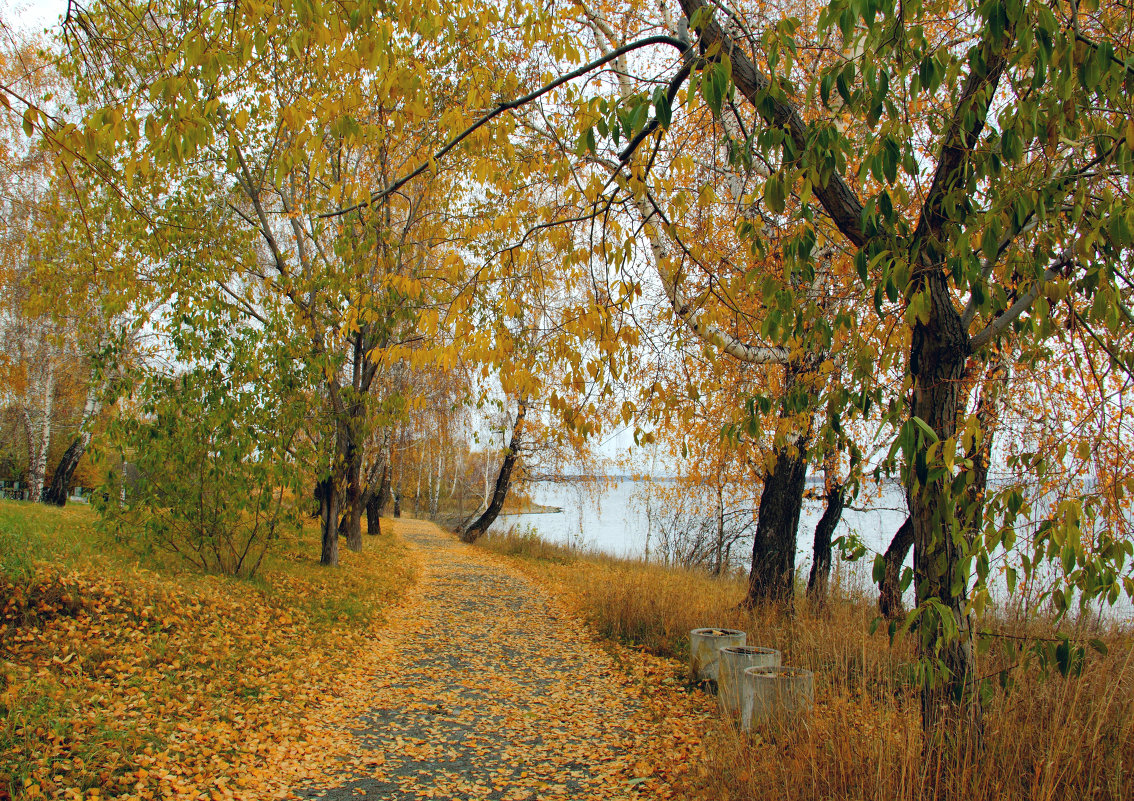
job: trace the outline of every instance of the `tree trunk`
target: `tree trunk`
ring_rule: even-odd
[[[24,414],[28,435],[29,459],[28,488],[27,501],[40,502],[44,489],[48,451],[50,446],[55,383],[54,364],[49,362],[46,368],[42,390],[42,406],[39,412],[33,416],[30,409],[26,409]],[[40,423],[37,431],[35,421]]]
[[[90,439],[90,435],[84,433],[75,438],[64,453],[52,475],[52,480],[42,498],[43,503],[62,507],[66,504],[72,477],[84,454]]]
[[[999,425],[1002,390],[1008,378],[1007,359],[998,351],[987,367],[977,403],[976,416],[980,433],[979,438],[975,438],[965,457],[973,463],[972,472],[973,476],[966,489],[965,500],[965,518],[970,544],[978,536],[983,525],[983,510],[987,489],[987,482],[994,436]]]
[[[367,534],[375,536],[380,534],[380,511],[377,505],[379,487],[387,467],[383,457],[381,462],[376,462],[366,473],[365,487],[360,504],[360,508],[365,511],[367,519]],[[358,526],[361,530],[361,511]],[[377,468],[381,463],[381,471]]]
[[[90,427],[102,408],[101,394],[105,391],[105,385],[94,384],[89,386],[84,410],[79,427],[79,433],[66,450],[52,475],[52,482],[42,499],[44,503],[60,506],[64,506],[70,489],[73,475],[91,441]]]
[[[402,492],[400,486],[393,494],[393,518],[400,518],[402,513]]]
[[[391,465],[389,459],[389,452],[387,452],[387,460],[382,471],[379,487],[374,500],[375,505],[378,515],[385,513],[386,509],[390,502],[392,494],[391,485]]]
[[[345,528],[348,548],[355,552],[361,552],[363,547],[362,542],[362,518],[366,508],[364,499],[351,493],[347,498],[347,507],[344,513],[346,524]]]
[[[419,515],[422,509],[421,502],[421,491],[422,475],[425,468],[426,458],[426,453],[423,452],[417,466],[416,484],[414,500],[414,511],[415,515]]]
[[[443,475],[444,458],[443,452],[438,455],[436,467],[435,481],[431,481],[431,491],[429,503],[429,514],[432,519],[436,519],[439,514],[441,488]]]
[[[376,536],[381,534],[379,497],[377,492],[371,494],[366,506],[367,528],[368,535]]]
[[[358,418],[361,413],[361,407],[352,409],[352,418],[344,429],[345,443],[343,458],[345,495],[343,503],[342,518],[339,525],[340,533],[345,533],[348,548],[355,552],[362,552],[362,542],[361,519],[365,508],[364,489],[362,485],[362,472],[363,452],[357,431],[360,422]]]
[[[908,515],[896,533],[884,554],[884,575],[879,584],[879,608],[882,615],[891,620],[904,615],[900,582],[902,569],[906,558],[914,542],[914,532],[912,520]]]
[[[966,526],[957,526],[957,499],[951,493],[951,481],[929,478],[929,471],[942,467],[928,460],[929,440],[919,430],[907,481],[907,493],[914,534],[914,570],[917,598],[921,612],[918,627],[921,658],[926,669],[936,665],[938,675],[926,678],[922,687],[922,717],[924,730],[946,736],[956,723],[963,741],[979,743],[982,724],[980,703],[976,685],[976,659],[970,616],[965,612],[968,591]],[[944,274],[936,270],[924,273],[919,284],[931,299],[928,320],[914,324],[911,340],[910,370],[914,380],[911,414],[927,424],[941,442],[955,435],[970,342],[960,317],[953,304]]]
[[[339,566],[339,549],[338,545],[339,531],[338,527],[340,498],[332,475],[319,481],[315,491],[320,503],[320,516],[322,523],[322,539],[320,563],[326,566]]]
[[[838,524],[845,506],[845,489],[839,481],[829,481],[825,495],[825,509],[815,528],[813,546],[813,559],[807,587],[807,594],[813,600],[820,602],[826,599],[832,560],[831,545],[833,533]]]
[[[766,602],[791,602],[794,592],[796,537],[805,487],[807,456],[807,438],[800,438],[794,447],[786,444],[777,449],[774,471],[766,475],[761,495],[756,533],[754,540],[748,591],[742,605],[746,608],[752,608]]]
[[[717,537],[714,550],[714,555],[715,561],[713,565],[713,575],[719,576],[723,574],[724,570],[724,551],[725,529],[725,519],[723,497],[723,487],[718,484],[717,493]]]
[[[496,519],[504,504],[510,487],[513,470],[519,458],[519,449],[522,443],[527,405],[526,400],[520,399],[517,414],[512,430],[511,438],[496,480],[491,499],[483,514],[461,532],[461,541],[471,543],[484,534]]]

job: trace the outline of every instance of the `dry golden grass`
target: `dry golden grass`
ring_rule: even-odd
[[[781,649],[785,664],[812,669],[816,677],[816,709],[808,723],[776,741],[764,731],[745,735],[721,720],[704,733],[705,770],[690,795],[723,799],[948,799],[982,801],[1079,798],[1120,799],[1134,797],[1134,652],[1128,632],[1090,633],[1107,642],[1106,656],[1086,647],[1081,673],[1065,677],[1052,668],[1044,676],[1036,658],[1017,666],[1019,650],[1060,634],[1049,621],[1016,622],[986,621],[986,626],[1011,636],[984,638],[979,670],[996,680],[1003,669],[1015,684],[1008,691],[991,681],[984,709],[985,739],[981,755],[946,753],[928,758],[923,755],[917,690],[908,675],[915,651],[908,638],[899,635],[892,645],[883,625],[873,636],[869,631],[877,613],[872,595],[835,587],[835,600],[818,610],[801,600],[792,614],[771,610],[743,611],[738,607],[746,589],[740,577],[715,579],[703,573],[584,553],[513,534],[484,539],[483,546],[514,557],[565,597],[596,631],[620,644],[685,661],[690,628],[725,625],[748,631],[748,643]]]

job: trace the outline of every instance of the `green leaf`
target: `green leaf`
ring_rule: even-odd
[[[910,422],[916,426],[928,440],[931,443],[935,443],[939,441],[938,436],[928,424],[918,416],[911,416]]]
[[[660,87],[654,92],[654,101],[655,113],[659,123],[664,128],[668,128],[672,120],[672,111],[667,92],[664,88]]]
[[[764,199],[770,210],[777,214],[783,213],[786,207],[785,187],[781,178],[777,175],[773,175],[768,178],[765,185]]]

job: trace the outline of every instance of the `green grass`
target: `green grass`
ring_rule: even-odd
[[[124,549],[95,530],[96,515],[87,505],[71,504],[61,509],[36,503],[0,500],[0,546],[3,550],[2,571],[11,578],[30,569],[35,559],[39,559],[68,564],[98,562],[108,555],[121,555]]]

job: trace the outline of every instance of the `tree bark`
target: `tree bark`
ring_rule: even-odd
[[[29,458],[28,487],[27,501],[40,502],[44,489],[48,451],[50,446],[52,427],[52,420],[55,384],[55,364],[49,360],[43,382],[42,395],[42,407],[38,414],[32,415],[30,409],[25,409],[24,414],[28,435]],[[41,423],[37,432],[35,422]]]
[[[376,492],[371,494],[366,506],[367,530],[368,535],[376,536],[381,534],[380,513],[380,509],[378,501],[378,493]]]
[[[955,528],[957,499],[951,494],[951,481],[928,478],[928,450],[931,444],[921,433],[909,471],[907,492],[914,535],[914,570],[917,600],[922,611],[918,626],[921,659],[926,667],[938,666],[940,674],[922,683],[922,727],[942,735],[950,731],[949,720],[960,722],[963,739],[978,743],[982,726],[980,702],[976,690],[976,658],[970,617],[966,611],[968,584],[965,527]],[[910,369],[914,380],[911,414],[927,424],[941,442],[956,433],[970,341],[949,292],[945,276],[939,269],[923,272],[918,283],[931,299],[928,319],[914,324],[911,341]]]
[[[79,427],[79,433],[66,450],[52,475],[52,481],[42,500],[46,504],[64,506],[70,489],[73,475],[91,441],[90,427],[102,408],[101,396],[105,389],[105,385],[93,384],[88,387],[87,397]]]
[[[72,477],[87,448],[90,438],[89,434],[84,434],[75,437],[64,453],[53,473],[51,482],[41,499],[43,503],[61,507],[65,505],[70,488]]]
[[[382,471],[379,487],[374,499],[374,507],[379,515],[385,513],[386,509],[390,502],[392,496],[391,483],[391,465],[389,459],[389,451],[387,451],[386,461]]]
[[[911,517],[907,517],[894,536],[883,556],[884,562],[884,577],[879,583],[879,608],[882,615],[891,620],[905,615],[900,586],[901,571],[906,558],[914,543],[913,525]]]
[[[983,524],[983,509],[986,496],[992,446],[996,430],[999,426],[1002,389],[1008,378],[1007,359],[998,351],[988,365],[977,403],[976,414],[980,435],[972,444],[965,457],[973,463],[972,472],[973,476],[967,487],[965,501],[966,505],[965,516],[970,543],[978,536]]]
[[[752,608],[767,602],[790,602],[794,594],[796,536],[805,487],[807,456],[807,438],[801,438],[794,447],[786,444],[778,449],[774,470],[766,476],[761,494],[747,595],[742,604],[746,608]]]
[[[721,576],[724,572],[724,563],[725,518],[723,498],[723,487],[718,482],[717,493],[717,533],[717,537],[714,550],[713,576]]]
[[[816,601],[826,600],[832,557],[832,535],[838,524],[845,506],[845,488],[839,481],[829,481],[826,490],[824,511],[815,528],[813,546],[813,559],[807,587],[807,595]]]
[[[380,512],[376,503],[380,486],[382,481],[382,477],[388,466],[385,460],[385,452],[380,457],[381,461],[376,461],[366,473],[365,489],[363,493],[362,502],[367,518],[367,535],[375,536],[381,534],[380,523]]]
[[[344,426],[343,459],[345,493],[343,502],[342,519],[339,524],[340,534],[345,533],[347,547],[354,552],[361,552],[362,545],[361,519],[365,508],[364,489],[362,485],[363,448],[361,447],[359,431],[363,409],[361,404],[351,408],[351,416]]]
[[[339,566],[339,549],[338,545],[339,533],[338,525],[340,498],[332,475],[320,480],[316,488],[316,494],[320,503],[320,516],[322,523],[322,537],[320,563],[326,566]]]
[[[519,450],[522,443],[527,406],[527,399],[520,399],[516,419],[513,425],[509,444],[500,468],[489,504],[483,513],[471,524],[462,531],[460,537],[463,542],[471,543],[484,534],[496,519],[504,505],[510,486],[514,468],[519,458]]]

